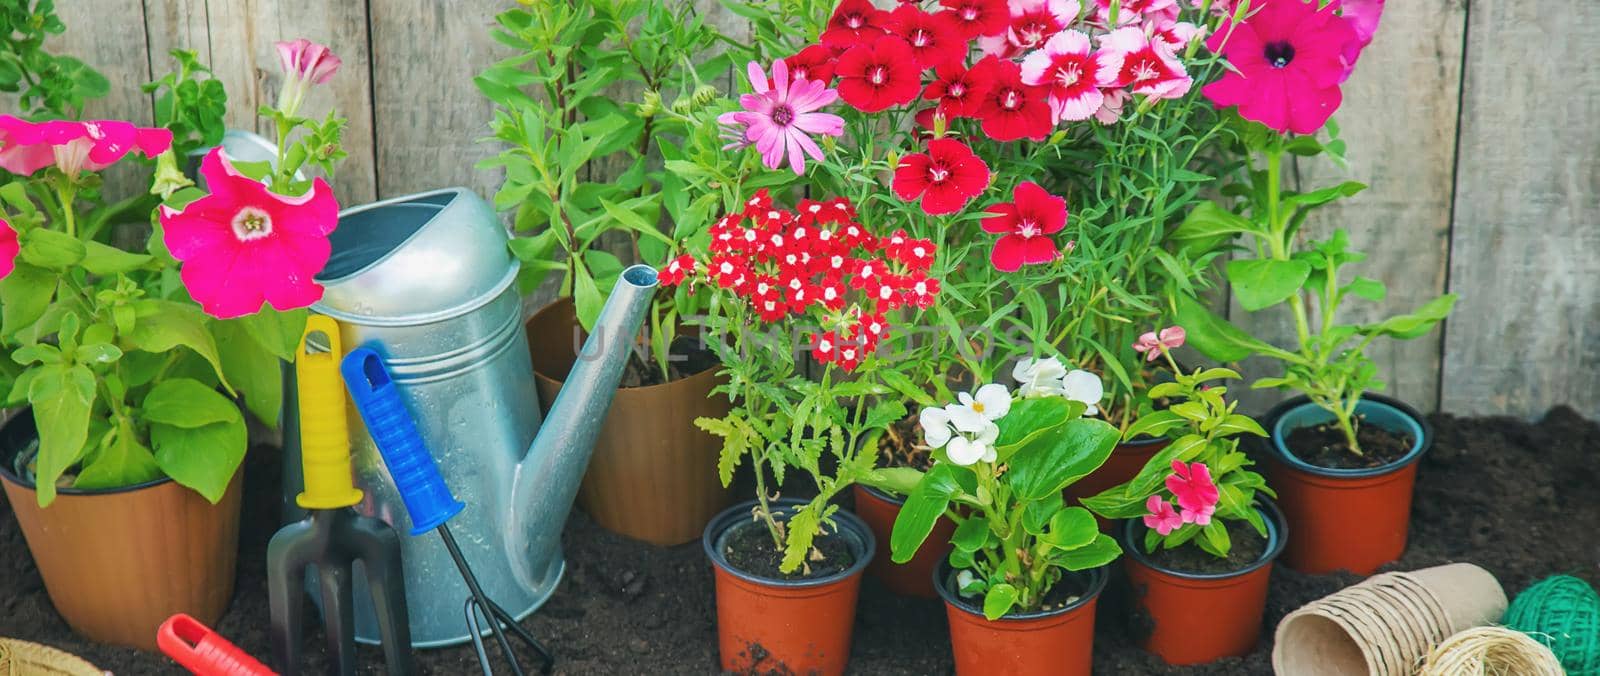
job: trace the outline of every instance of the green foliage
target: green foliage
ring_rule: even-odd
[[[178,64],[178,70],[143,86],[143,91],[155,94],[155,123],[173,131],[173,151],[176,156],[187,156],[190,152],[219,144],[225,131],[223,117],[226,111],[227,97],[221,82],[213,78],[210,70],[198,61],[198,52],[176,49],[169,53]]]
[[[20,114],[32,118],[76,118],[80,116],[85,102],[105,95],[111,86],[105,77],[76,58],[48,53],[43,46],[49,37],[62,34],[66,28],[55,13],[55,0],[8,0],[0,5],[0,92],[19,94]]]
[[[1352,297],[1377,302],[1387,297],[1383,282],[1361,276],[1347,282],[1340,274],[1342,267],[1362,261],[1364,255],[1350,250],[1348,234],[1340,228],[1327,238],[1302,243],[1297,235],[1306,218],[1319,208],[1361,192],[1366,186],[1352,181],[1303,193],[1284,190],[1281,185],[1282,159],[1286,153],[1306,158],[1326,154],[1341,164],[1344,145],[1337,137],[1337,126],[1330,121],[1326,143],[1314,136],[1280,137],[1256,123],[1235,119],[1239,149],[1265,157],[1265,169],[1243,171],[1244,178],[1221,187],[1232,206],[1208,202],[1196,206],[1173,235],[1181,244],[1198,243],[1211,246],[1243,236],[1252,244],[1227,263],[1226,274],[1233,295],[1245,311],[1254,312],[1287,304],[1295,320],[1297,345],[1289,351],[1265,344],[1217,316],[1189,293],[1176,297],[1177,321],[1187,330],[1190,343],[1209,357],[1230,363],[1254,354],[1268,356],[1282,364],[1282,376],[1258,379],[1252,386],[1289,388],[1307,394],[1316,404],[1333,413],[1351,451],[1360,454],[1354,411],[1363,391],[1381,389],[1376,366],[1364,350],[1377,338],[1413,339],[1426,334],[1448,315],[1457,297],[1450,293],[1426,303],[1416,311],[1368,324],[1339,323],[1338,315],[1345,301]]]
[[[519,287],[531,293],[553,273],[560,273],[560,295],[573,298],[581,326],[590,330],[624,265],[612,251],[623,248],[637,261],[661,267],[683,242],[712,221],[716,200],[689,200],[670,164],[681,159],[684,145],[709,127],[714,142],[715,126],[708,105],[719,97],[708,81],[724,76],[730,63],[726,56],[706,56],[722,37],[690,1],[598,0],[555,2],[546,0],[500,13],[493,37],[517,52],[483,71],[473,82],[496,106],[492,138],[506,149],[478,167],[504,169],[506,179],[494,199],[497,208],[514,213],[514,230],[528,236],[512,241],[512,252],[524,263]],[[686,289],[656,302],[651,314],[651,352],[664,378],[668,373],[668,352],[683,315],[699,312],[698,303]],[[642,91],[636,100],[615,100],[614,87],[619,83],[632,83]],[[603,173],[612,160],[629,169],[616,176]]]
[[[1254,464],[1238,447],[1238,434],[1268,435],[1252,418],[1236,412],[1237,402],[1226,401],[1227,388],[1207,383],[1240,378],[1236,372],[1222,368],[1199,369],[1187,374],[1173,364],[1174,381],[1154,385],[1150,395],[1168,400],[1169,408],[1148,413],[1132,424],[1123,436],[1126,440],[1140,436],[1172,438],[1172,442],[1154,456],[1133,479],[1082,501],[1087,508],[1107,519],[1132,519],[1147,514],[1146,501],[1155,494],[1170,502],[1172,495],[1163,485],[1174,461],[1206,464],[1220,496],[1210,525],[1185,524],[1163,537],[1151,529],[1144,540],[1145,549],[1153,553],[1158,547],[1175,548],[1191,543],[1217,558],[1225,558],[1231,546],[1223,520],[1245,520],[1263,536],[1267,536],[1266,524],[1256,508],[1258,491],[1276,497],[1261,476],[1248,468]]]
[[[965,594],[982,594],[984,615],[993,621],[1014,610],[1039,610],[1045,596],[1064,573],[1106,565],[1122,553],[1115,540],[1100,533],[1095,519],[1085,508],[1065,505],[1062,490],[1105,463],[1120,437],[1118,429],[1104,421],[1083,417],[1084,404],[1053,396],[1017,400],[1006,415],[995,421],[1001,431],[996,443],[997,460],[964,466],[942,461],[923,474],[908,495],[895,522],[889,544],[893,560],[904,564],[920,548],[942,516],[958,524],[952,539],[951,567],[970,572],[974,579],[960,590]]]

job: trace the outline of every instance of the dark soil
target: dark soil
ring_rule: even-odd
[[[892,425],[879,442],[879,467],[908,467],[922,471],[926,471],[931,468],[933,460],[930,448],[921,445],[922,435],[920,428],[918,409],[915,404],[908,404],[907,409],[912,411],[911,415]]]
[[[1266,550],[1267,539],[1259,534],[1248,522],[1234,520],[1224,522],[1231,544],[1227,558],[1216,558],[1191,542],[1174,549],[1158,549],[1154,554],[1148,554],[1147,558],[1157,565],[1168,570],[1193,573],[1225,573],[1242,570],[1259,560]],[[1136,532],[1135,545],[1143,547],[1144,530],[1141,526]]]
[[[796,580],[823,578],[848,569],[855,561],[847,541],[838,535],[822,535],[813,542],[813,553],[797,572],[784,574],[779,567],[784,554],[775,547],[767,529],[757,522],[743,522],[734,526],[727,540],[723,554],[731,565],[738,570],[771,579]]]
[[[1306,428],[1298,428],[1291,432],[1287,441],[1288,448],[1298,457],[1314,466],[1338,469],[1358,469],[1383,466],[1401,459],[1414,447],[1414,439],[1408,434],[1392,432],[1374,425],[1356,425],[1356,436],[1362,450],[1360,456],[1352,451],[1343,433],[1336,424],[1329,423]]]
[[[1600,585],[1600,502],[1594,490],[1600,483],[1600,426],[1560,407],[1535,425],[1512,419],[1431,418],[1438,436],[1433,451],[1421,460],[1410,545],[1403,559],[1387,569],[1408,570],[1458,561],[1474,562],[1495,573],[1510,595],[1549,575],[1566,572]],[[568,574],[553,598],[524,625],[559,654],[561,674],[715,674],[718,662],[712,572],[698,542],[671,548],[651,547],[601,530],[581,512],[574,512],[565,533]],[[1140,621],[1129,610],[1129,591],[1117,565],[1099,606],[1095,655],[1096,674],[1270,674],[1271,629],[1289,611],[1358,580],[1351,574],[1312,576],[1274,567],[1262,641],[1251,655],[1196,668],[1171,668],[1137,648]],[[938,600],[896,598],[870,577],[863,583],[852,648],[852,674],[946,674],[952,670],[944,607]],[[0,506],[0,635],[55,645],[123,675],[182,673],[162,656],[88,643],[72,633],[51,606],[9,507]],[[239,579],[233,603],[217,628],[254,655],[269,655],[264,567],[266,541],[276,528],[277,454],[256,449],[247,460],[245,515],[240,544]],[[478,673],[469,647],[418,652],[425,674]],[[320,634],[309,636],[307,673],[325,673],[327,664]],[[368,674],[380,671],[381,654],[365,646],[360,652]],[[536,660],[524,652],[521,663],[530,668]],[[496,656],[496,673],[510,673]]]

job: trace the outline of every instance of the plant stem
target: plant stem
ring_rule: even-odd
[[[65,231],[69,236],[76,237],[77,233],[76,217],[73,205],[75,200],[76,186],[72,179],[63,176],[55,182],[56,193],[61,205]]]

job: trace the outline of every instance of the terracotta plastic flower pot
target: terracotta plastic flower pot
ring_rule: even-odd
[[[973,602],[962,598],[955,590],[954,573],[946,562],[936,569],[935,585],[946,606],[957,675],[986,676],[1087,676],[1091,674],[1095,610],[1099,595],[1106,585],[1108,574],[1105,567],[1078,572],[1087,589],[1077,600],[1060,609],[1027,613],[1013,613],[994,621],[987,620],[981,609],[981,601]]]
[[[235,580],[242,472],[236,472],[222,500],[214,506],[197,493],[166,478],[120,489],[88,491],[62,487],[50,507],[40,508],[31,482],[25,482],[13,471],[16,456],[37,438],[32,415],[24,411],[0,427],[0,480],[55,608],[76,632],[94,641],[156,651],[157,628],[171,615],[184,612],[210,625],[221,617],[231,597]]]
[[[732,568],[726,556],[728,538],[736,528],[763,528],[749,517],[754,501],[739,504],[717,515],[705,528],[702,544],[714,567],[720,658],[724,671],[746,673],[842,674],[847,664],[862,572],[874,555],[875,543],[867,525],[850,512],[838,511],[833,517],[841,530],[827,536],[844,538],[855,561],[846,570],[820,578],[801,580],[778,580]],[[787,508],[802,504],[796,500],[779,500],[776,504]]]
[[[942,518],[935,524],[935,528],[910,561],[904,564],[894,563],[888,547],[880,548],[868,567],[868,572],[896,594],[929,598],[937,597],[933,582],[933,571],[951,550],[950,539],[956,527],[950,520]],[[857,484],[854,488],[855,512],[868,526],[878,542],[889,542],[895,521],[904,503],[903,499],[874,488]]]
[[[1268,542],[1262,556],[1239,570],[1221,573],[1192,573],[1161,567],[1145,554],[1143,543],[1146,527],[1137,519],[1126,520],[1120,532],[1124,554],[1123,562],[1138,602],[1153,621],[1154,627],[1141,646],[1173,665],[1192,665],[1209,663],[1225,657],[1246,655],[1253,650],[1261,635],[1269,580],[1273,563],[1286,545],[1288,534],[1283,515],[1272,503],[1262,500],[1257,506],[1268,527]]]
[[[1079,499],[1090,497],[1133,479],[1153,457],[1170,443],[1171,439],[1145,437],[1118,444],[1102,466],[1067,487],[1066,494],[1069,504],[1076,504]],[[1102,532],[1110,534],[1114,532],[1117,522],[1095,515]]]
[[[1368,576],[1381,566],[1399,558],[1405,549],[1418,459],[1431,448],[1434,433],[1424,417],[1414,409],[1392,398],[1366,393],[1356,407],[1365,424],[1412,436],[1414,443],[1408,454],[1391,463],[1377,468],[1337,469],[1314,466],[1296,456],[1285,441],[1294,429],[1330,422],[1334,417],[1302,396],[1284,402],[1268,413],[1266,425],[1271,435],[1270,483],[1279,494],[1278,502],[1293,535],[1283,556],[1284,564],[1295,570],[1316,575],[1342,570]]]
[[[653,386],[618,388],[577,496],[577,505],[608,530],[657,545],[670,546],[689,542],[700,536],[710,518],[733,502],[732,493],[722,486],[715,470],[720,446],[719,440],[694,426],[695,418],[725,416],[731,406],[726,397],[711,392],[722,380],[713,367],[692,376]],[[564,298],[545,307],[529,319],[526,325],[541,408],[547,413],[576,359],[574,331],[578,325],[573,304]]]

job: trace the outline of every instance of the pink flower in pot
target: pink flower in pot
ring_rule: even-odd
[[[264,184],[237,171],[218,147],[203,159],[200,171],[212,193],[186,205],[181,211],[162,206],[161,215],[165,243],[174,258],[182,262],[181,277],[190,294],[208,314],[225,319],[259,312],[264,301],[281,311],[307,307],[321,299],[323,288],[313,280],[332,254],[328,236],[337,226],[338,205],[328,183],[317,178],[309,191],[297,197],[279,195],[268,190]]]
[[[1143,517],[1144,524],[1159,534],[1164,536],[1183,526],[1184,522],[1180,515],[1168,502],[1158,495],[1151,495],[1146,502],[1146,507],[1149,513]]]
[[[0,219],[0,279],[5,278],[13,271],[16,257],[20,251],[20,247],[17,233],[4,219]]]
[[[1219,490],[1212,480],[1208,466],[1200,462],[1186,464],[1178,460],[1172,460],[1173,474],[1166,477],[1165,486],[1174,494],[1181,509],[1181,523],[1194,523],[1200,526],[1209,525],[1220,496]]]

